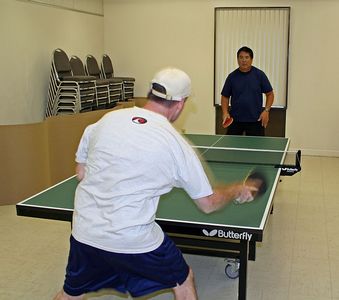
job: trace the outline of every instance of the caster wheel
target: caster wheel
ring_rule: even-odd
[[[231,279],[235,279],[239,277],[239,263],[235,262],[231,262],[233,263],[228,263],[225,268],[225,273],[227,277]]]

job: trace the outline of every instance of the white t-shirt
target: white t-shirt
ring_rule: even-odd
[[[211,186],[199,159],[193,149],[164,116],[145,109],[134,107],[108,113],[98,122],[87,127],[80,142],[76,157],[77,163],[85,163],[85,176],[76,189],[72,233],[75,239],[83,243],[108,251],[123,253],[143,253],[156,249],[163,242],[163,233],[160,227],[155,221],[155,216],[160,196],[169,192],[174,187],[183,188],[193,200],[213,194]]]

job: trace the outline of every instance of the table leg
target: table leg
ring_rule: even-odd
[[[238,294],[238,300],[246,300],[247,288],[247,264],[248,260],[249,242],[245,240],[241,240],[243,241],[240,241],[240,266],[239,273]]]
[[[248,259],[254,261],[255,261],[256,257],[256,241],[250,241],[249,244],[249,255]]]

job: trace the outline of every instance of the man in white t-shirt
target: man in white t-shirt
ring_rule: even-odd
[[[241,202],[253,200],[252,193],[259,189],[253,182],[237,183],[215,189],[212,188],[197,155],[188,143],[171,125],[179,116],[191,91],[191,80],[185,72],[174,68],[166,68],[157,73],[152,81],[148,97],[149,101],[143,108],[136,107],[114,111],[107,114],[96,123],[87,127],[81,139],[76,156],[78,178],[80,182],[76,190],[74,209],[72,234],[70,240],[70,251],[63,290],[56,295],[55,299],[83,299],[85,294],[104,288],[112,288],[136,298],[162,289],[173,288],[175,300],[196,300],[197,296],[192,271],[186,263],[180,251],[154,220],[160,196],[167,193],[174,187],[183,188],[201,210],[207,213],[217,210],[236,198]]]

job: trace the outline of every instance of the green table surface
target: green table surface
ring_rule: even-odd
[[[161,197],[157,213],[157,219],[163,221],[172,221],[182,223],[216,225],[241,228],[246,228],[263,229],[272,201],[279,177],[279,169],[272,165],[282,163],[284,152],[273,152],[272,157],[265,152],[242,151],[236,150],[231,155],[231,159],[238,151],[237,160],[241,155],[249,161],[253,160],[255,163],[231,162],[224,163],[220,161],[229,159],[229,153],[225,154],[225,150],[220,149],[220,152],[209,157],[209,153],[215,150],[198,149],[206,160],[204,163],[204,167],[210,179],[213,184],[222,183],[230,183],[236,181],[240,181],[247,176],[248,172],[258,166],[257,160],[259,160],[258,155],[262,158],[268,155],[270,164],[265,166],[259,163],[261,172],[265,175],[268,181],[266,193],[258,197],[250,203],[239,205],[232,203],[219,211],[210,214],[206,214],[200,211],[184,190],[175,188],[169,193]],[[241,137],[210,135],[194,135],[190,134],[185,137],[194,145],[221,147],[234,147],[248,149],[256,149],[287,150],[288,144],[288,139],[284,138],[250,137]],[[19,203],[18,205],[50,208],[54,208],[62,210],[73,210],[74,193],[78,182],[74,176],[52,187]]]

